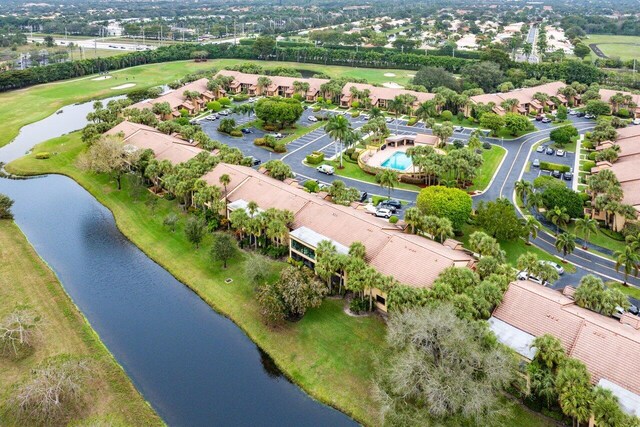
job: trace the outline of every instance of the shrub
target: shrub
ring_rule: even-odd
[[[460,140],[455,140],[455,143],[454,141],[453,145],[455,149],[460,149],[464,147],[464,142]]]
[[[363,313],[367,312],[369,307],[369,303],[366,299],[354,298],[353,298],[350,303],[349,309],[352,313],[357,314]]]
[[[456,116],[459,122],[462,122],[463,121],[465,117],[463,112],[461,111],[459,111]]]
[[[207,103],[207,109],[208,109],[214,112],[218,112],[222,110],[222,105],[217,101],[212,101]]]
[[[360,112],[359,111],[355,111],[351,113],[351,117],[354,118],[358,117],[360,116]]]
[[[454,230],[460,230],[468,220],[470,216],[472,208],[472,199],[466,192],[459,189],[440,186],[432,186],[421,190],[417,198],[417,207],[425,214],[448,218],[451,222]]]
[[[307,180],[303,185],[305,189],[312,193],[316,193],[320,190],[319,185],[316,181],[312,180]]]
[[[412,117],[408,120],[407,124],[408,126],[412,126],[416,124],[418,120],[418,118],[416,117]]]
[[[482,147],[486,150],[490,150],[491,148],[491,144],[488,142],[484,142],[482,145]]]
[[[640,232],[640,222],[636,222],[626,221],[621,233],[622,233],[623,236],[634,235],[634,236],[639,234]]]
[[[265,138],[258,138],[254,139],[254,145],[258,146],[262,146],[266,145],[266,141]]]
[[[276,127],[277,126],[265,124],[264,126],[263,124],[263,129],[268,132],[272,132],[277,130]]]
[[[594,151],[594,152],[589,153],[588,155],[588,159],[592,161],[595,161],[596,159],[596,157],[598,153]]]
[[[249,95],[247,94],[236,94],[238,95],[234,95],[232,98],[234,102],[238,102],[245,101],[249,99]]]
[[[596,163],[592,161],[585,161],[581,166],[580,168],[581,170],[586,172],[590,172],[592,168],[596,166]]]
[[[540,163],[540,169],[544,170],[555,171],[565,172],[569,172],[571,168],[567,165],[558,164],[550,162],[543,161],[541,162]]]
[[[442,120],[447,121],[451,121],[453,117],[453,113],[452,112],[448,110],[443,110],[440,116],[440,117]]]
[[[582,145],[585,149],[592,150],[595,148],[594,144],[590,141],[588,141],[584,140]]]
[[[356,162],[358,160],[360,153],[355,151],[348,157],[352,160]]]
[[[50,157],[50,153],[48,152],[40,152],[36,154],[35,158],[38,159],[49,159]]]
[[[301,102],[302,100],[303,102],[303,98],[301,94],[297,93],[293,95],[292,94],[292,98],[297,100]]]
[[[566,208],[568,215],[572,218],[581,218],[584,214],[583,208],[584,203],[579,193],[575,192],[563,185],[564,186],[553,186],[545,189],[542,194],[544,204],[547,209],[551,209],[557,206],[561,208]]]
[[[321,111],[321,107],[319,106],[314,106],[312,110],[313,112],[317,112]]]
[[[228,106],[231,104],[231,100],[229,98],[225,97],[222,97],[217,100],[218,101],[220,105],[224,106]]]
[[[396,224],[399,220],[399,219],[396,215],[392,215],[389,219],[389,223],[394,224]]]
[[[617,111],[616,115],[621,118],[627,118],[631,117],[631,114],[629,110],[625,108],[622,108]]]
[[[286,152],[286,147],[285,143],[281,141],[277,141],[273,146],[273,150],[277,153],[282,153]]]
[[[322,163],[324,160],[324,153],[315,151],[306,156],[306,161],[308,164],[315,165]]]
[[[354,101],[351,103],[351,107],[353,108],[357,108],[356,109],[360,107],[360,102],[358,101]]]
[[[233,129],[229,134],[230,136],[235,137],[242,137],[243,135],[243,134],[240,130],[236,129]]]

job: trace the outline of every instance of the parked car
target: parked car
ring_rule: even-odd
[[[577,113],[577,117],[585,117],[586,115],[586,113],[581,111]]]
[[[359,200],[362,204],[363,203],[367,200],[368,196],[368,193],[364,191],[360,193]]]
[[[312,115],[307,117],[308,121],[312,122],[316,122],[319,120],[314,116]]]
[[[242,128],[241,131],[244,134],[250,134],[254,132],[251,129],[247,128]]]
[[[542,118],[541,122],[544,123],[550,123],[553,121],[549,118],[547,117],[543,117],[545,118]]]
[[[540,145],[536,148],[536,152],[539,153],[541,153],[545,152],[545,151],[547,147],[544,145]]]
[[[640,118],[637,118],[633,120],[632,123],[635,125],[640,125]]]
[[[567,181],[571,181],[573,177],[573,169],[570,169],[570,171],[563,174],[563,179]]]
[[[540,167],[540,160],[536,158],[536,159],[533,160],[532,165],[534,167]]]
[[[547,155],[554,155],[555,151],[553,148],[549,147],[547,147],[546,152]]]
[[[555,269],[558,274],[559,275],[563,275],[565,271],[564,272],[564,268],[560,265],[552,261],[544,260],[540,260],[542,261],[539,261],[541,265],[549,265]]]
[[[274,133],[266,135],[267,136],[268,136],[272,137],[276,139],[280,139],[284,137],[283,136],[281,133]]]
[[[464,127],[462,126],[456,126],[458,127],[454,127],[454,132],[462,132],[464,131]]]
[[[257,166],[261,164],[261,160],[252,156],[249,156],[250,162],[252,166]]]
[[[392,215],[393,214],[391,210],[384,208],[378,208],[375,213],[375,216],[384,218],[389,219]]]
[[[535,283],[545,286],[550,285],[550,283],[543,280],[535,276],[531,275],[529,275],[527,271],[523,270],[517,274],[517,280],[528,280]]]
[[[536,121],[542,121],[543,117],[543,116],[539,114],[539,116],[538,114],[535,118]]]
[[[217,118],[218,117],[214,115],[210,115],[206,117],[206,120],[209,121],[215,121]]]
[[[382,201],[381,201],[378,206],[383,206],[387,207],[390,206],[398,210],[402,208],[402,203],[399,201],[395,199],[387,199]]]
[[[553,170],[551,173],[551,176],[555,178],[561,178],[561,172],[557,170]]]
[[[565,156],[565,150],[561,149],[558,149],[556,152],[556,156],[563,157]]]
[[[638,315],[640,312],[640,311],[637,306],[636,306],[632,304],[629,308],[628,311],[630,313],[634,315]]]
[[[570,115],[577,115],[578,113],[578,111],[574,110],[569,110],[568,113]]]
[[[334,167],[330,165],[322,164],[324,165],[321,165],[316,168],[318,172],[323,173],[329,175],[333,175],[335,171]]]
[[[368,116],[370,115],[364,114],[360,116],[364,121],[368,121],[370,117]]]
[[[391,117],[387,117],[386,119],[386,123],[390,123],[393,122],[394,119]]]
[[[587,119],[595,119],[596,117],[595,115],[589,114],[585,114],[584,118],[585,117]]]

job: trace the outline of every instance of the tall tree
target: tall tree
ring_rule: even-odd
[[[340,164],[340,168],[343,168],[342,152],[343,154],[342,145],[342,141],[348,138],[352,130],[350,122],[342,115],[336,115],[331,117],[325,126],[325,132],[334,140],[336,156],[339,152]]]
[[[584,218],[579,218],[575,220],[575,228],[576,232],[582,234],[583,239],[584,243],[582,247],[586,250],[588,246],[589,239],[591,234],[596,234],[598,230],[598,224],[596,220],[591,218],[587,215],[585,215]]]
[[[388,198],[391,199],[391,192],[399,182],[397,172],[390,169],[384,169],[375,176],[377,183],[383,188],[387,188],[388,192]]]
[[[575,237],[573,234],[565,232],[556,237],[555,245],[556,249],[563,254],[563,259],[562,257],[563,262],[566,262],[566,256],[572,253],[575,249]]]
[[[213,243],[210,254],[213,261],[222,261],[224,270],[225,268],[226,270],[228,261],[229,260],[234,257],[237,252],[237,247],[236,242],[229,234],[225,233],[215,233],[213,237]]]

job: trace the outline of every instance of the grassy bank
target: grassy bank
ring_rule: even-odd
[[[122,232],[153,259],[161,264],[179,280],[190,287],[219,312],[231,318],[262,348],[270,355],[287,375],[317,398],[340,409],[366,424],[373,425],[378,424],[377,407],[372,397],[370,380],[373,373],[373,359],[384,338],[384,324],[376,317],[352,318],[343,313],[343,300],[327,300],[320,308],[312,310],[299,322],[275,329],[264,325],[255,302],[253,287],[244,279],[244,265],[249,255],[243,254],[231,262],[227,271],[212,265],[209,256],[209,242],[205,241],[197,251],[189,244],[179,226],[175,233],[170,233],[161,223],[170,212],[179,215],[183,224],[185,215],[174,202],[160,200],[154,211],[144,202],[153,196],[146,192],[138,199],[133,199],[126,181],[124,191],[116,191],[112,182],[102,176],[82,173],[73,166],[73,161],[82,148],[78,132],[46,142],[33,152],[44,150],[61,153],[46,161],[36,160],[34,156],[28,156],[11,164],[8,168],[12,173],[33,174],[54,172],[68,175],[77,181],[113,212],[118,226]],[[225,284],[225,278],[233,278],[233,285]],[[159,241],[167,243],[158,246]]]
[[[47,142],[36,148],[33,152],[46,151],[60,153],[47,160],[37,160],[34,153],[10,164],[8,168],[11,172],[24,174],[61,173],[70,176],[82,185],[113,212],[118,226],[127,237],[181,281],[193,289],[208,303],[218,311],[230,317],[262,348],[268,353],[288,376],[315,397],[342,410],[366,425],[379,425],[378,406],[372,396],[371,379],[375,369],[374,360],[383,344],[385,330],[383,322],[377,316],[352,318],[343,313],[343,300],[327,299],[319,308],[310,310],[301,321],[276,328],[265,326],[258,312],[253,290],[244,277],[245,263],[251,254],[241,252],[226,271],[212,265],[208,255],[209,241],[205,241],[199,250],[195,250],[186,240],[180,226],[174,234],[161,225],[166,215],[176,213],[184,224],[184,215],[174,203],[161,199],[153,209],[146,201],[153,196],[146,192],[136,197],[127,189],[131,183],[125,182],[125,190],[116,191],[113,184],[104,177],[82,173],[73,166],[73,160],[82,149],[78,134],[74,133]],[[518,405],[504,404],[513,408],[513,420],[518,425],[528,426],[547,425],[545,421]],[[225,277],[234,279],[232,284],[224,284]],[[282,263],[273,263],[274,272],[281,267]]]
[[[90,419],[113,425],[162,425],[162,422],[133,386],[124,372],[101,342],[96,334],[66,294],[55,275],[39,257],[20,230],[12,221],[0,220],[0,273],[0,319],[9,314],[17,304],[25,304],[43,317],[42,339],[36,346],[35,352],[23,359],[16,362],[0,357],[0,404],[9,396],[11,387],[27,376],[30,370],[49,357],[64,354],[87,357],[96,362],[92,371],[92,391],[87,399],[88,403],[80,419]],[[12,419],[3,419],[0,413],[0,425],[15,425]]]
[[[500,146],[492,145],[490,150],[482,150],[483,163],[480,167],[476,178],[472,186],[467,191],[480,191],[486,189],[497,170],[502,160],[506,154],[507,150]]]

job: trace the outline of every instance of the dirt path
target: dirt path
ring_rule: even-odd
[[[589,44],[590,49],[595,53],[598,57],[606,59],[608,58],[601,50],[598,46],[597,44],[591,43],[593,44]]]

